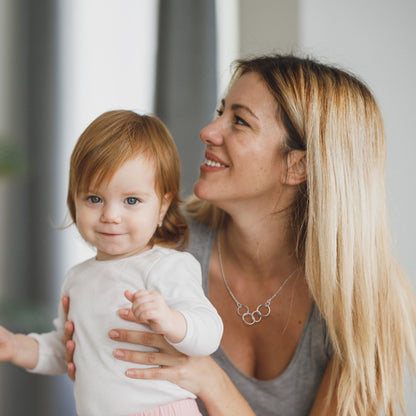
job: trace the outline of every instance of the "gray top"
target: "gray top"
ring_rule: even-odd
[[[258,416],[304,416],[308,414],[312,406],[326,367],[332,355],[332,350],[327,333],[326,326],[314,302],[294,356],[285,371],[275,379],[264,381],[249,377],[238,370],[227,356],[221,346],[212,356],[215,360],[226,372]],[[189,223],[190,229],[190,243],[188,251],[192,253],[201,263],[203,288],[208,298],[208,281],[209,263],[217,231],[210,229],[203,224],[191,219]],[[202,414],[208,415],[202,403],[199,402]]]

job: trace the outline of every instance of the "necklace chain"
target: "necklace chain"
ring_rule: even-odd
[[[218,251],[220,267],[223,280],[227,290],[233,300],[236,304],[237,308],[236,312],[241,318],[244,324],[250,326],[255,324],[259,322],[264,318],[268,317],[271,312],[271,308],[270,304],[272,300],[276,297],[293,275],[299,270],[299,267],[294,270],[284,281],[279,288],[275,291],[273,295],[262,304],[259,304],[255,310],[251,313],[248,306],[243,304],[239,302],[231,290],[227,282],[223,268],[221,250],[220,242],[220,238],[218,238]]]

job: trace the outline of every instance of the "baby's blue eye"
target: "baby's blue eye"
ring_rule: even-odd
[[[91,195],[92,196],[88,196],[87,199],[90,202],[94,204],[100,203],[101,202],[101,198],[97,196]]]
[[[134,205],[138,203],[140,201],[137,198],[133,197],[129,197],[127,198],[126,198],[125,202],[130,205]]]

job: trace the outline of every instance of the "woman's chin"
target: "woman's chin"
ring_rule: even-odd
[[[196,196],[200,199],[205,199],[204,196],[204,185],[200,182],[202,182],[201,179],[198,179],[196,183],[194,184],[193,191],[195,195]]]

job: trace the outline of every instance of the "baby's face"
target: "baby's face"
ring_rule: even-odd
[[[169,199],[163,198],[156,192],[155,181],[155,168],[153,163],[141,157],[137,157],[128,161],[117,170],[108,185],[103,185],[96,188],[92,183],[87,191],[79,194],[76,198],[76,225],[82,237],[90,244],[97,248],[97,260],[110,260],[133,256],[149,249],[149,243],[159,223],[163,218],[169,206]]]

